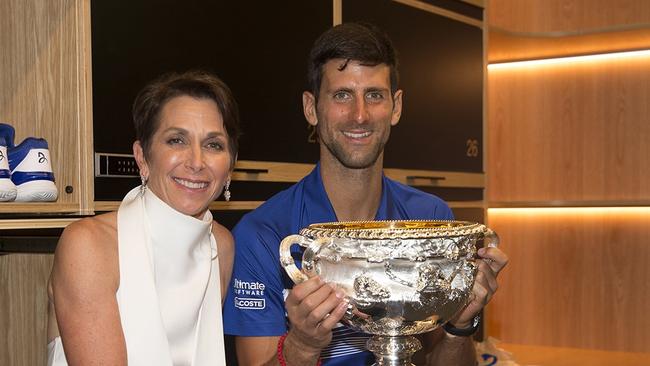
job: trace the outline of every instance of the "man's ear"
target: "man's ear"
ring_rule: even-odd
[[[391,126],[395,126],[399,121],[401,116],[402,108],[402,97],[403,93],[402,90],[397,90],[394,95],[393,98],[393,107],[391,119]]]
[[[149,170],[144,156],[144,152],[140,141],[135,141],[133,144],[133,153],[137,164],[140,171],[140,176],[145,178],[149,178]]]
[[[316,126],[318,122],[316,111],[316,101],[314,96],[311,92],[305,91],[302,96],[303,106],[303,111],[306,119],[311,126]]]

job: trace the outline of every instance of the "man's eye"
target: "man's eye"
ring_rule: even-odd
[[[378,92],[372,92],[367,94],[367,98],[371,100],[380,100],[384,98],[384,96],[382,93]]]
[[[348,93],[344,92],[339,92],[334,94],[334,99],[339,100],[346,100],[350,97]]]

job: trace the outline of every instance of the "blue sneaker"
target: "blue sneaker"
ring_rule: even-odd
[[[4,138],[5,145],[2,145],[12,149],[14,147],[15,133],[14,127],[10,125],[5,123],[0,123],[0,138]]]
[[[11,172],[11,179],[15,185],[17,190],[16,201],[56,201],[58,194],[51,166],[47,141],[41,138],[28,137],[17,146],[8,148],[9,164]]]
[[[11,179],[11,175],[9,167],[7,151],[8,144],[5,139],[1,134],[0,136],[0,201],[11,201],[15,200],[17,194],[17,190],[15,185]]]

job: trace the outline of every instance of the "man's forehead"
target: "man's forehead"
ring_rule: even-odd
[[[369,62],[354,59],[338,58],[328,60],[324,65],[324,68],[333,68],[337,70],[342,71],[350,67],[360,67],[372,69],[381,69],[385,68],[388,69],[388,65],[384,63],[373,64]]]
[[[375,87],[390,87],[390,70],[389,66],[383,63],[375,65],[369,65],[361,61],[356,60],[338,59],[331,59],[323,65],[323,81],[332,84],[344,84],[348,83],[363,84],[369,83],[376,84]]]

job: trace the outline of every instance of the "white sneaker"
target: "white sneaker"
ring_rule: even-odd
[[[8,159],[7,150],[8,147],[13,147],[14,130],[11,125],[0,123],[0,201],[11,201],[15,200],[17,193],[16,186],[11,180],[11,176]]]
[[[17,190],[15,201],[56,201],[58,193],[50,161],[50,156],[47,141],[39,138],[30,137],[25,139],[22,143],[12,148],[8,148],[9,161],[9,165],[11,172],[11,179],[15,185]]]

